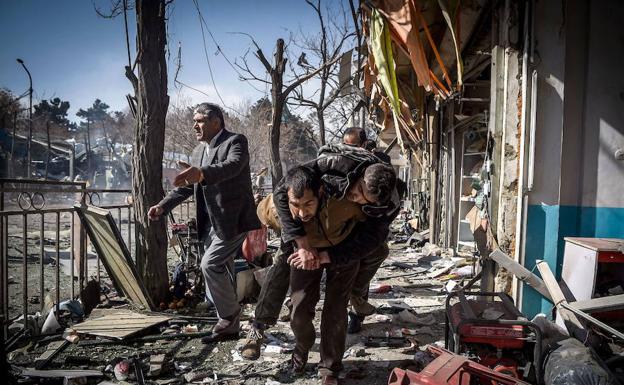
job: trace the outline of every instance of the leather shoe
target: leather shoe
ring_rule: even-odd
[[[362,328],[362,324],[364,319],[364,317],[355,313],[349,311],[348,316],[348,323],[347,330],[348,334],[354,334],[360,332]]]
[[[201,338],[201,342],[204,344],[209,344],[217,342],[233,340],[237,340],[239,338],[239,334],[238,331],[235,333],[213,333],[207,336]]]

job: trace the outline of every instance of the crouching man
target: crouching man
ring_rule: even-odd
[[[320,282],[324,270],[326,274],[326,289],[321,322],[321,338],[319,371],[322,378],[322,384],[337,384],[338,373],[342,370],[342,357],[344,353],[347,328],[347,304],[358,275],[360,262],[370,254],[383,255],[390,223],[398,212],[398,194],[395,187],[396,177],[392,168],[364,149],[329,148],[314,161],[308,164],[322,180],[324,191],[334,198],[358,204],[367,217],[365,221],[357,223],[344,241],[328,249],[319,249],[310,244],[306,228],[292,220],[284,204],[289,198],[283,189],[277,189],[275,196],[275,201],[283,228],[282,239],[295,240],[299,249],[288,258],[292,268],[290,277],[292,306],[291,325],[297,343],[291,360],[292,371],[299,372],[305,365],[316,336],[313,323],[316,305],[320,298]],[[367,276],[362,282],[367,287],[368,280]]]
[[[338,200],[325,194],[318,178],[310,168],[303,166],[296,166],[289,171],[279,186],[287,192],[289,215],[296,223],[300,223],[308,235],[308,241],[313,247],[321,249],[330,248],[342,242],[350,233],[357,223],[365,219],[359,205],[347,200]],[[286,259],[295,251],[294,241],[282,242],[262,286],[255,310],[255,318],[240,355],[247,359],[257,359],[260,354],[261,345],[264,340],[264,330],[275,324],[289,288],[291,269]],[[273,230],[280,231],[282,227],[271,194],[263,199],[258,205],[257,214],[262,223]]]

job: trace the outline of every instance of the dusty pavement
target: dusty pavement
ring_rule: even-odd
[[[433,275],[446,274],[451,268],[466,262],[463,258],[453,258],[437,255],[442,251],[434,247],[416,250],[391,244],[391,253],[371,285],[370,301],[378,307],[377,313],[367,318],[361,333],[348,335],[342,377],[345,384],[386,384],[390,371],[397,366],[408,367],[417,349],[431,343],[443,345],[444,327],[444,281],[428,278]],[[71,344],[53,359],[45,369],[103,369],[111,380],[116,380],[112,369],[119,360],[138,356],[144,366],[147,381],[163,385],[173,383],[217,383],[246,384],[276,384],[280,383],[313,384],[318,382],[316,367],[319,359],[318,340],[313,348],[305,377],[289,378],[280,369],[289,358],[294,339],[288,322],[281,322],[269,331],[270,337],[259,361],[245,361],[239,355],[249,323],[243,320],[240,340],[204,345],[198,339],[103,343],[101,339],[84,339],[76,344]],[[47,342],[41,342],[12,353],[9,358],[13,364],[28,366],[45,350]],[[152,377],[148,375],[150,357],[165,353],[165,364],[160,374]],[[199,331],[210,331],[210,325],[188,320],[188,324],[197,325]],[[157,335],[176,330],[163,326],[148,334]],[[253,303],[244,306],[245,319],[253,315]],[[321,300],[317,307],[316,326],[320,323]],[[131,383],[137,382],[131,376],[127,381]],[[288,312],[283,306],[283,315]]]

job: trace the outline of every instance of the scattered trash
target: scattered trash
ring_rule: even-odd
[[[183,373],[189,370],[191,366],[191,363],[187,363],[187,362],[182,363],[174,362],[174,366],[176,371],[182,373]]]
[[[267,345],[264,351],[266,353],[275,353],[279,354],[283,353],[283,349],[281,346],[273,344],[268,344],[270,345]]]
[[[243,361],[243,359],[240,353],[236,350],[231,350],[232,358],[233,361],[235,362],[239,361]]]
[[[115,365],[114,370],[114,374],[116,379],[120,381],[126,380],[128,378],[131,364],[132,363],[128,360],[123,360],[121,361]]]
[[[375,314],[374,316],[373,314],[373,319],[378,322],[383,323],[390,322],[392,321],[392,317],[384,314]]]
[[[423,369],[432,362],[435,358],[433,355],[426,351],[417,351],[414,355],[413,361],[417,366],[419,370]]]
[[[371,285],[370,290],[369,288],[369,293],[375,293],[380,294],[390,292],[392,289],[392,285],[382,284],[381,285],[377,284],[378,285]]]
[[[370,347],[393,347],[395,348],[400,347],[404,347],[407,341],[405,337],[394,337],[386,336],[382,337],[378,336],[370,336],[366,338],[365,346]]]
[[[458,284],[457,282],[451,279],[445,284],[444,288],[447,293],[451,293],[452,292],[457,288]]]
[[[189,383],[197,381],[202,380],[209,377],[212,378],[214,374],[213,372],[209,371],[191,371],[193,372],[186,373],[184,376],[185,381]]]
[[[404,310],[397,314],[393,317],[393,321],[406,324],[416,324],[418,321],[418,317],[408,310]]]
[[[413,337],[407,337],[407,341],[411,344],[408,348],[402,350],[401,353],[404,354],[413,354],[419,351],[420,342],[415,338]]]
[[[44,323],[41,329],[41,333],[44,334],[52,334],[63,328],[62,327],[56,318],[55,311],[51,310],[48,314]]]
[[[74,329],[69,328],[64,331],[63,335],[62,335],[64,339],[73,344],[77,343],[80,339],[79,335],[77,333]]]
[[[569,384],[588,385],[595,384],[614,385],[618,383],[611,373],[603,367],[600,360],[592,349],[585,346],[579,341],[573,338],[557,342],[555,349],[547,356],[544,366],[544,383],[547,385],[565,385]]]
[[[364,346],[360,344],[358,344],[351,347],[346,351],[345,352],[343,358],[346,358],[350,356],[353,357],[363,357],[367,355],[367,353]]]
[[[197,325],[187,325],[183,327],[182,327],[181,331],[185,333],[197,333],[199,330]]]
[[[150,356],[148,376],[153,377],[159,376],[161,374],[163,365],[165,361],[165,354],[157,354],[159,355],[154,355]]]

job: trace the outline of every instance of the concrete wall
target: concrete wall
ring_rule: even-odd
[[[624,59],[624,32],[621,28],[624,2],[571,0],[565,3],[565,15],[561,11],[561,2],[536,2],[535,16],[536,60],[539,77],[537,95],[537,115],[534,188],[529,197],[525,251],[525,266],[532,270],[536,259],[545,259],[559,277],[563,260],[563,237],[572,236],[624,238],[624,162],[615,160],[615,150],[624,147],[624,77],[620,74]],[[548,312],[553,306],[525,285],[522,308],[529,317],[538,312]]]

